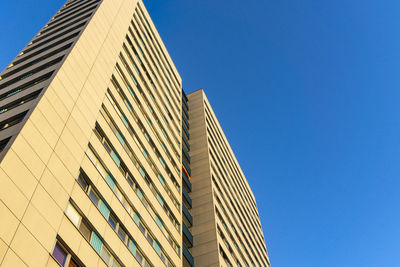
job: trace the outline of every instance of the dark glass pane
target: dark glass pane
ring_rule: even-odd
[[[97,195],[92,191],[94,190],[91,190],[89,194],[89,196],[92,201],[95,205],[97,208],[99,200],[99,199]]]
[[[80,174],[77,181],[78,181],[78,182],[84,191],[86,191],[88,185],[82,174]]]
[[[116,220],[111,216],[110,215],[108,221],[112,228],[115,229],[116,229]]]
[[[125,243],[126,235],[125,231],[120,228],[119,227],[118,234],[121,240]]]

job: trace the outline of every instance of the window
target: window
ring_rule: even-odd
[[[119,201],[123,202],[122,203],[122,204],[128,213],[130,213],[131,209],[130,205],[129,204],[125,198]]]
[[[150,244],[151,244],[152,246],[154,241],[152,237],[148,232],[147,234],[147,239]]]
[[[58,262],[61,266],[66,267],[79,267],[83,266],[81,262],[77,259],[75,255],[72,255],[70,251],[72,251],[66,246],[65,246],[63,242],[57,237],[55,246],[54,247],[52,254],[52,256],[56,262]]]
[[[139,226],[139,228],[143,234],[145,234],[145,230],[146,231],[144,227],[140,222],[138,226]]]
[[[121,201],[123,198],[122,193],[120,191],[116,186],[114,189],[114,192],[117,198]]]
[[[127,235],[124,230],[120,227],[119,227],[118,231],[118,235],[123,242],[126,243],[126,239]]]
[[[81,233],[85,238],[85,239],[89,241],[91,233],[91,232],[86,224],[82,219],[82,217],[74,207],[69,203],[65,212],[66,215],[71,221],[79,230]]]
[[[55,246],[52,254],[55,260],[63,267],[66,261],[68,253],[62,248],[59,242],[57,242]]]
[[[115,230],[117,225],[117,221],[116,220],[113,216],[109,216],[108,221],[111,227]]]
[[[166,259],[163,253],[160,254],[161,260],[165,263],[167,263]]]
[[[67,216],[72,222],[75,226],[78,226],[80,221],[81,217],[74,207],[69,203],[65,212]]]
[[[138,259],[138,261],[142,266],[143,261],[143,257],[139,251],[137,249],[136,252],[136,256],[135,254],[137,261]]]
[[[100,256],[107,264],[108,265],[110,261],[111,256],[110,252],[106,249],[104,245],[103,245],[100,252]]]
[[[88,227],[85,222],[82,221],[79,227],[79,230],[83,236],[84,236],[87,241],[91,240],[90,239],[91,231]]]
[[[82,173],[81,172],[77,180],[82,189],[86,192],[86,190],[88,186],[88,184]]]
[[[117,165],[118,167],[120,164],[120,159],[118,155],[113,151],[111,153],[112,160],[113,159]]]
[[[95,205],[97,207],[99,202],[99,198],[96,193],[92,190],[90,190],[89,197]]]
[[[164,151],[167,152],[167,149],[164,143],[162,142],[161,141],[161,145]]]
[[[112,150],[108,143],[107,143],[104,139],[103,144],[106,149],[108,153],[111,153]]]
[[[139,218],[133,209],[130,204],[126,199],[123,193],[118,188],[118,186],[113,179],[112,187],[105,176],[104,177],[109,186],[113,188],[114,193],[133,219],[138,226],[140,230],[149,242],[153,245],[156,240],[151,236],[147,237],[146,233],[148,232],[148,229],[141,223]],[[110,211],[108,207],[107,212],[107,217],[103,214],[108,221],[111,226],[116,232],[119,237],[125,244],[125,245],[129,244],[128,234],[123,227],[115,217],[109,216],[110,212],[113,214],[111,210]],[[154,211],[142,194],[142,190],[138,188],[136,184],[131,181],[138,196],[152,217],[156,219],[156,215]],[[88,192],[90,199],[96,199],[91,202],[100,204],[96,206],[101,210],[102,205],[103,201],[98,194],[93,194],[93,196],[90,196],[92,189]],[[162,224],[160,224],[160,228],[168,239],[168,240],[173,248],[176,248],[177,244],[170,236],[171,234],[164,230]],[[124,168],[119,168],[129,182],[131,179],[131,175],[126,168],[125,164],[121,161],[121,166]],[[95,159],[96,153],[93,149],[89,143],[88,157],[94,162],[98,162],[98,159]],[[102,130],[96,128],[96,134],[100,140],[105,140],[101,134]],[[138,166],[142,172],[145,178],[149,178],[146,173],[145,170]],[[91,184],[90,188],[96,190]],[[150,181],[146,181],[147,183],[151,183]],[[179,248],[178,250],[177,254],[179,254]],[[152,183],[150,187],[152,189]],[[89,179],[87,182],[90,183]],[[157,192],[153,192],[154,194]],[[132,252],[132,254],[136,254]]]
[[[112,267],[121,267],[121,265],[114,259],[112,263]]]

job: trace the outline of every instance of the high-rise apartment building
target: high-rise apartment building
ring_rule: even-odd
[[[202,89],[187,95],[183,92],[181,79],[143,3],[137,0],[69,0],[53,17],[0,75],[0,266],[255,266],[270,266],[254,197]]]
[[[192,214],[194,223],[192,231],[196,243],[191,252],[200,266],[270,266],[270,265],[255,199],[242,171],[223,132],[203,90],[198,90],[188,95],[190,123],[191,129],[191,174],[193,210]]]

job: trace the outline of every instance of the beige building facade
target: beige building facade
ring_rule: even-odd
[[[236,159],[219,123],[203,90],[201,89],[188,95],[190,107],[191,144],[191,169],[192,173],[191,180],[193,188],[191,196],[193,203],[193,216],[194,224],[192,231],[194,238],[194,245],[192,252],[196,266],[270,266],[263,234],[254,196]]]
[[[183,92],[181,79],[142,1],[132,0],[68,0],[53,17],[0,75],[0,266],[253,266],[270,266],[254,197],[202,90],[187,95]]]

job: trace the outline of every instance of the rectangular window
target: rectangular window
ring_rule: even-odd
[[[88,188],[88,184],[85,177],[84,178],[84,174],[82,173],[83,171],[81,170],[81,173],[79,175],[77,180],[79,185],[80,185],[82,189],[86,192],[87,188]]]
[[[123,242],[125,243],[126,241],[127,234],[125,232],[120,226],[118,230],[118,235]]]
[[[144,227],[140,222],[138,226],[139,226],[139,228],[144,235],[146,231]]]
[[[158,177],[162,185],[165,186],[166,184],[165,183],[165,179],[162,177],[163,176],[159,174]]]
[[[164,151],[167,152],[167,149],[164,143],[162,142],[161,141],[161,145]]]
[[[115,182],[113,178],[112,178],[110,174],[107,174],[106,179],[107,184],[111,187],[110,188],[114,190],[115,186]]]
[[[92,233],[92,237],[90,242],[92,246],[97,252],[97,253],[101,254],[100,253],[102,246],[102,241],[98,235],[94,232]]]
[[[97,207],[99,202],[99,198],[96,193],[92,190],[90,190],[89,197],[96,207]]]
[[[117,166],[121,165],[120,164],[120,159],[118,155],[113,151],[111,153],[112,160],[113,159]]]
[[[140,218],[139,217],[137,213],[135,213],[133,218],[136,224],[139,225]]]
[[[134,241],[132,240],[130,240],[129,249],[134,256],[136,253],[136,245]]]
[[[59,242],[57,242],[55,246],[52,254],[56,261],[63,267],[66,261],[68,253],[62,248]]]
[[[166,264],[167,264],[167,261],[164,254],[165,253],[161,253],[161,250],[157,249],[156,250],[159,254],[161,258],[162,261]]]
[[[110,252],[106,249],[104,245],[103,245],[101,249],[100,255],[102,259],[106,262],[107,266],[110,262],[111,256]]]
[[[79,227],[79,230],[86,240],[89,241],[90,239],[91,231],[84,221],[81,221],[81,223]]]
[[[65,245],[65,243],[60,240],[59,237],[57,237],[55,246],[51,254],[55,260],[59,265],[67,267],[79,267],[83,266],[83,265],[78,258],[74,255],[73,256],[69,247]]]
[[[156,218],[156,222],[160,229],[164,228],[163,227],[163,223],[160,217],[157,215]]]
[[[126,127],[129,127],[129,124],[127,118],[123,115],[122,114],[121,118],[123,122]]]
[[[103,144],[108,153],[111,153],[112,151],[111,147],[110,146],[107,141],[105,141],[104,139]]]
[[[143,194],[140,188],[137,189],[137,194],[140,199],[142,200],[143,198]]]
[[[128,90],[133,97],[135,96],[135,94],[130,86],[129,88],[128,86]]]
[[[143,257],[139,251],[137,249],[136,251],[136,255],[135,256],[139,263],[142,265],[143,261]]]
[[[109,208],[105,203],[105,202],[101,200],[100,202],[99,209],[102,215],[103,215],[107,220],[110,214],[110,210]]]
[[[159,159],[163,167],[166,168],[166,164],[162,157],[159,157]]]
[[[114,259],[113,258],[112,267],[121,267],[121,265]]]
[[[69,203],[65,212],[67,216],[72,222],[76,227],[78,227],[81,217],[74,207]]]
[[[119,138],[119,140],[121,144],[125,144],[125,142],[124,138],[123,138],[121,133],[119,132],[116,133],[118,140]]]
[[[110,225],[114,230],[116,229],[117,221],[113,216],[110,216],[108,219],[108,221]]]
[[[121,201],[124,199],[121,192],[118,188],[119,187],[115,187],[114,190],[114,192],[117,198]]]
[[[164,206],[164,201],[160,194],[158,194],[157,197],[157,199],[161,205],[162,206]]]
[[[147,237],[146,237],[148,241],[152,246],[154,241],[152,237],[152,235],[151,237],[149,233],[147,233]]]

